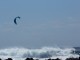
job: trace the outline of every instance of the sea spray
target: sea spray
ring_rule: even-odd
[[[17,48],[10,48],[4,49],[0,49],[0,57],[5,58],[11,57],[12,58],[16,58],[14,59],[18,58],[22,58],[20,59],[29,57],[38,58],[42,58],[40,59],[45,58],[55,58],[60,57],[58,58],[69,57],[73,56],[72,57],[74,56],[78,56],[78,55],[73,53],[74,50],[75,52],[75,49],[73,48],[64,48],[54,47],[56,48],[52,47],[45,47],[38,49],[33,49],[21,48],[15,47]]]

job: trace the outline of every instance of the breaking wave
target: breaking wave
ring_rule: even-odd
[[[4,49],[0,49],[0,56],[2,57],[6,56],[10,57],[14,57],[15,59],[15,57],[24,58],[30,57],[37,58],[47,58],[55,56],[69,56],[74,55],[73,52],[74,51],[76,50],[73,48],[62,48],[64,49],[60,48],[47,47],[43,47],[43,48],[38,49],[34,49],[20,48],[12,48]]]

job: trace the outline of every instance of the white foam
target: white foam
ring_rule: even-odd
[[[75,54],[71,54],[73,53],[71,52],[76,50],[73,48],[64,48],[64,49],[57,47],[58,48],[48,47],[44,47],[39,49],[34,49],[20,48],[12,48],[4,49],[0,49],[0,57],[2,58],[6,58],[10,57],[14,59],[15,60],[18,58],[20,59],[18,60],[23,59],[29,57],[38,58],[42,59],[43,58],[60,58],[64,60],[65,58],[70,57],[77,57],[79,56]]]

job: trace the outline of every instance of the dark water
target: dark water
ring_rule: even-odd
[[[73,47],[75,50],[73,53],[80,55],[80,47]]]

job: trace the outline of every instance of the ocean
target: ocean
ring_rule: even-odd
[[[27,58],[31,58],[29,57],[36,59],[45,60],[43,59],[53,58],[56,59],[54,58],[59,58],[63,60],[66,60],[64,59],[71,57],[75,57],[73,58],[79,57],[80,49],[79,47],[67,48],[53,47],[45,47],[37,49],[33,49],[23,48],[14,47],[16,48],[10,48],[0,49],[0,58],[4,60],[4,59],[11,58],[14,60],[25,60]]]

